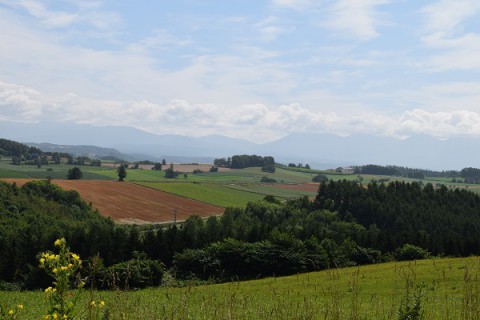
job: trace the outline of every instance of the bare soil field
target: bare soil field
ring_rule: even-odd
[[[93,180],[53,180],[52,183],[56,184],[66,190],[76,190],[87,203],[91,202],[94,208],[99,210],[100,214],[110,217],[117,222],[121,223],[140,224],[172,222],[175,211],[177,221],[185,220],[193,214],[203,217],[223,214],[224,208],[212,205],[141,186],[125,182]],[[1,179],[11,183],[14,182],[20,187],[21,186],[32,179]]]
[[[319,184],[320,183],[302,183],[300,184],[273,184],[272,186],[274,187],[288,189],[314,193],[318,192]]]

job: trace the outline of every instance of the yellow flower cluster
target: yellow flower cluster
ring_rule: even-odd
[[[66,245],[66,241],[65,238],[60,238],[62,239],[57,239],[54,243],[55,246],[60,247]]]
[[[50,252],[46,252],[42,253],[39,260],[40,264],[40,268],[44,268],[49,272],[54,275],[58,275],[60,273],[68,275],[72,274],[81,266],[82,262],[80,258],[77,254],[69,252],[66,246],[66,242],[64,238],[55,241],[54,245],[60,247],[60,254],[54,254]]]
[[[99,307],[101,308],[105,306],[105,302],[103,300],[97,301],[99,302],[95,302],[93,299],[90,304],[93,307]]]
[[[16,309],[14,308],[15,309],[11,309],[6,313],[10,316],[14,316],[17,312],[25,307],[21,304],[20,304],[18,305],[17,305]]]
[[[58,290],[55,288],[49,287],[45,289],[45,293],[54,293]]]
[[[54,319],[52,320],[63,319],[68,319],[68,317],[65,313],[63,316],[58,315],[60,314],[54,313],[51,315],[47,315],[43,316],[43,319],[45,320],[49,320]]]

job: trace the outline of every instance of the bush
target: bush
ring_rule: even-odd
[[[275,173],[275,169],[276,170],[274,165],[269,163],[269,164],[264,165],[261,169],[262,172]]]
[[[70,180],[82,179],[83,175],[82,171],[77,167],[73,167],[75,168],[69,169],[67,176],[67,179]]]
[[[148,259],[144,256],[116,264],[99,271],[98,278],[100,281],[100,287],[112,289],[115,288],[129,289],[136,288],[144,288],[153,286],[157,286],[161,284],[163,274],[165,270],[164,266],[160,261]]]
[[[409,244],[405,244],[405,245],[399,248],[395,251],[394,256],[397,261],[414,260],[418,260],[425,259],[430,257],[430,253],[426,250],[420,247],[413,245]]]
[[[267,177],[268,176],[263,176],[260,181],[260,182],[265,183],[276,183],[277,181],[275,179]]]
[[[326,175],[322,174],[319,174],[317,175],[312,178],[312,182],[326,182],[328,181],[328,177]]]

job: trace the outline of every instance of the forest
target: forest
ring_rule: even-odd
[[[312,201],[305,197],[281,203],[270,195],[258,202],[251,202],[244,208],[227,208],[224,215],[203,220],[194,215],[182,223],[144,227],[119,225],[93,211],[90,205],[81,200],[77,192],[63,190],[47,180],[29,182],[20,188],[13,184],[0,182],[0,288],[37,288],[49,283],[38,267],[37,253],[51,248],[55,239],[65,237],[71,248],[87,262],[84,272],[98,280],[95,285],[106,289],[112,285],[114,277],[129,286],[140,287],[158,285],[166,272],[177,280],[192,279],[216,281],[229,281],[233,279],[249,279],[274,275],[284,275],[329,268],[375,263],[393,260],[420,259],[431,255],[464,256],[480,254],[480,196],[466,190],[437,188],[429,184],[422,186],[417,183],[393,182],[386,184],[372,183],[366,186],[354,181],[330,181],[321,183],[316,198]]]

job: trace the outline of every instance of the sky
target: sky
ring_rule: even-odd
[[[341,135],[368,134],[402,139],[423,133],[443,139],[456,136],[480,137],[480,0],[180,0],[176,1],[118,0],[0,0],[0,121],[38,122],[43,121],[66,121],[103,126],[108,125],[129,126],[154,133],[198,136],[217,134],[259,142],[273,141],[294,132],[327,133]]]

